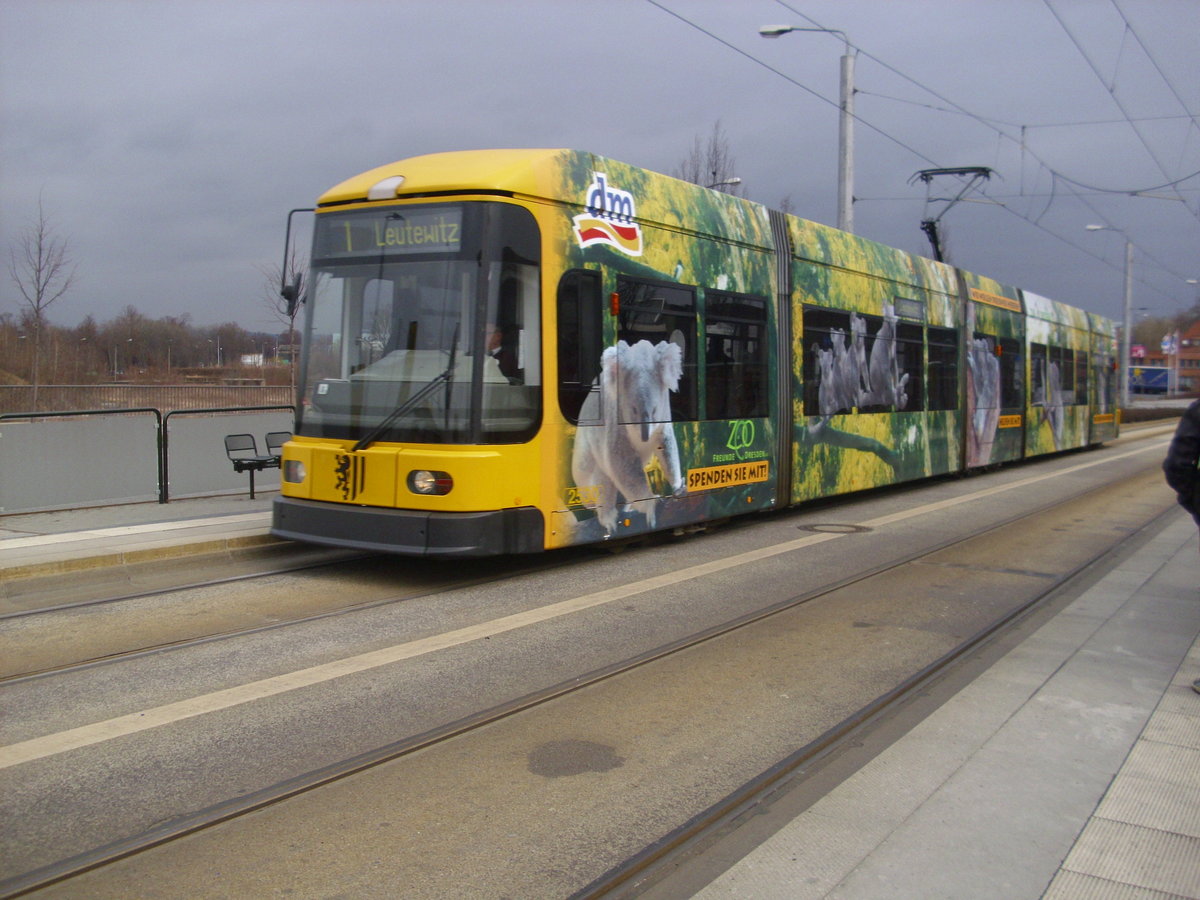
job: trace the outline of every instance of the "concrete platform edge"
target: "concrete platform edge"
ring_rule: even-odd
[[[150,503],[0,516],[0,580],[11,581],[66,575],[108,568],[212,554],[229,553],[287,543],[269,534],[272,496],[250,499],[242,496],[182,500],[166,505]]]
[[[701,898],[852,898],[856,900],[945,897],[1002,898],[1148,896],[1200,897],[1200,819],[1191,805],[1191,825],[1150,825],[1105,811],[1108,798],[1128,784],[1139,744],[1165,729],[1158,721],[1162,713],[1184,717],[1189,727],[1172,726],[1200,740],[1200,697],[1189,686],[1200,673],[1200,563],[1195,525],[1182,513],[1175,513],[1161,530],[1080,594],[1063,610],[905,736],[694,895]],[[1200,796],[1200,765],[1169,775],[1174,796]],[[1159,802],[1158,807],[1179,820],[1178,806]],[[1162,775],[1137,774],[1143,783]],[[1125,854],[1111,852],[1115,839]]]
[[[257,548],[286,542],[267,533],[266,534],[193,541],[165,546],[114,552],[8,566],[0,562],[0,577],[16,580],[77,573],[108,567],[160,561],[172,559]]]

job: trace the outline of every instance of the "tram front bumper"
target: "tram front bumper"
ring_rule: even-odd
[[[467,557],[539,552],[544,549],[544,520],[541,511],[531,506],[473,513],[451,513],[359,506],[284,497],[274,499],[271,532],[275,536],[298,541],[406,555]]]

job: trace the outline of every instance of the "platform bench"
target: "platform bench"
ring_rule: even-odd
[[[250,499],[255,499],[255,472],[281,467],[282,445],[292,438],[291,432],[269,432],[266,437],[267,454],[259,454],[254,436],[250,434],[237,434],[227,435],[224,439],[226,453],[236,473],[249,472]]]

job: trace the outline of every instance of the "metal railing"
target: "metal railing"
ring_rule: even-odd
[[[170,499],[169,484],[169,421],[174,416],[214,416],[227,413],[279,412],[290,411],[294,421],[295,408],[291,403],[280,404],[262,404],[243,406],[221,406],[175,409],[165,413],[157,407],[131,407],[116,409],[80,409],[76,410],[0,413],[0,422],[24,420],[31,422],[38,420],[120,416],[129,415],[150,415],[154,416],[155,449],[153,454],[157,467],[157,482],[155,494],[159,503],[168,503]],[[43,459],[32,459],[29,468],[43,474],[47,473]],[[81,451],[85,459],[92,448]],[[85,468],[86,462],[77,465]],[[49,471],[49,477],[54,477],[54,473]],[[34,452],[40,452],[40,445]]]
[[[168,422],[171,417],[177,415],[191,415],[216,414],[236,412],[275,411],[290,410],[295,416],[295,407],[290,404],[284,405],[270,405],[246,407],[232,407],[206,408],[183,410],[173,410],[162,417],[160,428],[160,465],[159,469],[160,489],[160,503],[170,502],[167,492],[169,465],[168,453],[169,447],[169,437]]]
[[[92,385],[42,385],[38,387],[37,410],[33,406],[33,387],[29,385],[0,385],[0,414],[39,412],[68,412],[82,410],[113,411],[152,408],[171,411],[202,408],[284,404],[292,404],[294,400],[293,389],[286,385],[183,384],[173,385],[136,384],[96,384]]]

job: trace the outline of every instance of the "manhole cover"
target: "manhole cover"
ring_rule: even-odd
[[[797,526],[799,530],[821,533],[843,534],[866,533],[871,531],[872,529],[862,526],[846,524],[830,523],[822,523]]]
[[[578,775],[590,772],[603,773],[622,766],[626,760],[617,755],[614,748],[589,741],[565,740],[544,743],[529,753],[528,768],[532,773],[548,777],[560,777]]]

